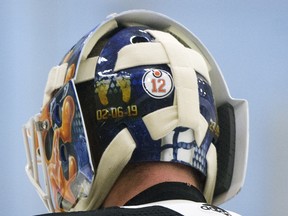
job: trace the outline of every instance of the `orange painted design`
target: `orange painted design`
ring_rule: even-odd
[[[53,149],[51,158],[49,162],[48,163],[48,172],[53,193],[56,206],[56,211],[62,211],[58,201],[57,196],[58,193],[66,200],[71,203],[75,203],[76,199],[71,190],[71,185],[74,180],[75,180],[77,172],[77,165],[74,157],[70,156],[69,157],[69,176],[67,181],[65,177],[62,166],[62,164],[60,156],[59,146],[60,132],[58,128],[54,133],[53,145]]]
[[[154,70],[154,74],[156,77],[160,77],[161,76],[161,72],[157,70]]]
[[[60,205],[62,200],[59,199],[59,195],[64,199],[70,203],[73,204],[77,201],[71,189],[71,185],[74,181],[77,175],[77,162],[74,156],[70,155],[66,156],[69,163],[69,174],[67,180],[64,175],[64,171],[62,167],[61,155],[60,154],[59,143],[60,139],[65,145],[69,145],[72,141],[72,122],[74,117],[75,111],[75,105],[74,101],[72,97],[68,95],[63,101],[62,110],[62,123],[61,127],[54,130],[53,136],[52,151],[50,160],[46,159],[48,175],[49,177],[54,198],[55,208],[56,211],[63,211]],[[49,126],[51,129],[52,122],[49,109],[49,104],[43,108],[41,117],[40,118],[41,121],[48,120],[49,122]],[[45,140],[47,135],[47,131],[43,131],[42,134],[43,140]],[[44,141],[44,146],[46,143]]]
[[[64,83],[66,83],[74,77],[75,73],[75,68],[76,68],[75,64],[72,64],[72,66],[71,64],[67,70]]]
[[[60,128],[60,136],[64,143],[71,142],[72,140],[72,122],[75,112],[75,105],[72,97],[71,96],[67,96],[64,100],[62,108],[62,125]]]

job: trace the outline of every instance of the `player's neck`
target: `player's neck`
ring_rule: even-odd
[[[104,207],[117,206],[122,206],[135,196],[141,192],[145,190],[154,185],[164,182],[182,182],[190,184],[196,187],[198,186],[196,181],[191,171],[191,168],[182,165],[169,163],[155,162],[157,163],[143,163],[135,165],[131,165],[124,169],[124,170],[116,182],[108,195],[105,200],[103,204]]]

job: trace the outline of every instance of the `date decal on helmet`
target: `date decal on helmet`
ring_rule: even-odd
[[[160,99],[164,98],[168,96],[173,92],[174,86],[173,80],[171,75],[167,71],[158,69],[149,69],[143,76],[142,80],[142,84],[143,88],[148,95],[156,99]]]
[[[112,107],[104,109],[100,109],[96,110],[96,119],[99,120],[105,120],[109,118],[117,118],[130,117],[137,116],[138,114],[138,109],[137,105],[130,105],[126,107],[118,106],[120,107]]]

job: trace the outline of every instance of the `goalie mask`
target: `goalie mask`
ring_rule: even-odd
[[[204,195],[209,203],[220,204],[234,196],[243,185],[246,167],[248,142],[247,125],[248,117],[246,100],[236,100],[231,98],[219,68],[210,54],[194,35],[176,22],[162,15],[147,11],[129,11],[118,15],[113,15],[81,39],[66,55],[59,65],[50,71],[46,87],[41,113],[33,117],[24,127],[23,132],[26,145],[27,162],[26,171],[49,211],[69,211],[94,209],[100,206],[123,169],[129,163],[136,163],[158,161],[184,164],[196,170],[205,177]],[[38,166],[43,167],[43,178],[39,177]]]

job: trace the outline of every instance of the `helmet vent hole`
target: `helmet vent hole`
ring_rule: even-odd
[[[134,36],[130,38],[130,42],[133,44],[138,43],[149,42],[149,39],[145,37],[141,36]]]

